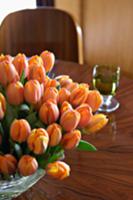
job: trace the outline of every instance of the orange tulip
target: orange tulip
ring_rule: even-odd
[[[88,96],[86,102],[92,109],[93,112],[97,111],[101,104],[102,104],[103,100],[102,96],[99,91],[95,90],[91,90],[88,92]]]
[[[65,88],[61,88],[59,91],[59,104],[61,104],[65,101],[69,101],[69,98],[71,93]]]
[[[88,134],[97,132],[101,129],[108,123],[108,119],[107,119],[106,115],[102,114],[97,114],[93,115],[88,125],[84,128],[81,130],[85,133]]]
[[[53,79],[51,79],[47,76],[46,75],[43,85],[44,85],[44,89],[45,89],[49,87],[55,87],[59,86],[59,82],[57,80]]]
[[[82,128],[88,125],[88,124],[91,119],[92,115],[92,111],[91,107],[87,104],[81,104],[80,106],[75,109],[80,113],[80,117],[81,116],[78,126],[78,127]]]
[[[65,88],[71,92],[75,89],[78,88],[79,88],[79,84],[75,82],[71,82],[73,83],[68,84]]]
[[[61,87],[65,87],[65,88],[69,87],[69,84],[70,86],[73,82],[74,81],[70,78],[66,76],[67,77],[63,77],[59,80]]]
[[[3,156],[0,156],[0,172],[3,174],[7,175],[11,175],[15,173],[17,168],[17,162],[16,158],[12,155],[11,154],[7,154]]]
[[[6,61],[11,62],[12,62],[13,58],[13,57],[9,55],[5,55],[1,54],[0,57],[0,62]]]
[[[78,111],[74,110],[68,110],[61,115],[60,123],[62,127],[63,127],[65,131],[69,131],[68,132],[73,130],[78,126],[80,119],[80,115]]]
[[[35,56],[30,57],[28,61],[29,65],[35,65],[39,66],[43,65],[43,61],[41,57],[37,55],[33,55]]]
[[[71,94],[70,99],[70,103],[75,107],[79,106],[80,105],[86,101],[88,93],[88,89],[87,89],[84,87],[80,87],[75,89],[74,89]]]
[[[17,81],[19,82],[10,83],[7,88],[6,93],[7,99],[10,104],[15,105],[21,105],[19,104],[23,103],[24,99],[24,88],[21,82]]]
[[[86,83],[81,83],[80,82],[79,87],[83,87],[84,88],[89,89],[89,85]]]
[[[13,64],[7,61],[2,61],[4,62],[0,62],[0,84],[5,87],[6,86],[10,83],[13,82],[15,82],[19,80],[19,76]]]
[[[60,110],[61,114],[62,114],[68,110],[73,110],[72,106],[71,105],[71,104],[66,101],[64,101],[61,106]]]
[[[31,104],[35,104],[39,102],[42,96],[43,92],[43,85],[42,85],[36,80],[30,80],[25,84],[24,91],[24,96],[26,101]]]
[[[55,123],[52,124],[47,127],[47,131],[50,139],[49,144],[49,146],[55,146],[59,144],[61,140],[62,136],[62,131],[61,126]]]
[[[54,87],[48,87],[50,88],[46,88],[44,91],[43,98],[43,102],[46,102],[47,100],[51,100],[56,103],[58,102],[58,90]]]
[[[10,134],[12,139],[17,142],[21,143],[27,140],[27,139],[31,132],[31,129],[29,124],[28,121],[24,120],[26,119],[21,119],[17,120],[17,119],[13,121],[10,128]]]
[[[48,125],[56,121],[57,121],[57,120],[59,116],[59,110],[57,106],[57,105],[50,101],[48,101],[44,103],[41,107],[39,112],[39,116],[42,122],[43,122]]]
[[[38,167],[38,165],[37,161],[34,157],[27,155],[23,155],[20,159],[18,165],[18,169],[21,175],[24,176],[28,176],[33,174],[37,171]]]
[[[20,53],[18,54],[17,54],[15,58],[14,58],[12,62],[14,65],[20,77],[21,77],[21,76],[24,70],[25,77],[27,77],[29,73],[29,68],[27,59],[25,55],[26,54],[22,54]]]
[[[36,111],[37,110],[38,111],[41,107],[44,102],[43,101],[43,97],[40,97],[42,98],[38,101],[40,102],[37,102],[37,103],[33,105]]]
[[[68,165],[64,162],[60,161],[56,161],[56,162],[51,163],[47,165],[46,172],[46,173],[54,178],[62,180],[63,179],[69,176],[70,174],[70,169],[69,165]]]
[[[36,154],[43,154],[46,150],[48,146],[49,138],[48,134],[46,130],[42,128],[37,128],[39,129],[33,129],[31,133],[28,138],[28,145],[29,149],[35,153]]]
[[[33,79],[40,81],[38,82],[43,83],[45,81],[45,77],[46,75],[44,67],[42,65],[38,66],[40,65],[36,65],[32,66],[30,69],[29,67],[30,70],[29,71],[28,80],[32,79],[35,80]]]
[[[0,157],[0,163],[2,163],[3,156],[1,154]],[[0,173],[2,173],[1,170],[1,164],[0,167]]]
[[[55,60],[55,57],[53,53],[49,51],[43,51],[40,56],[41,56],[42,60],[43,60],[43,64],[46,71],[47,72],[51,71],[52,67],[53,68]]]
[[[6,111],[6,102],[5,98],[1,92],[0,94],[0,120],[3,119],[4,116]]]
[[[65,134],[62,139],[61,141],[61,145],[62,145],[64,149],[72,149],[77,147],[81,139],[81,132],[80,131],[75,129],[75,130]]]

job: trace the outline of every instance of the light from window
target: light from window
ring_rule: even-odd
[[[0,2],[0,25],[2,21],[5,17],[7,15],[12,12],[23,9],[30,8],[35,8],[36,6],[36,0],[6,0],[2,1],[2,0]]]

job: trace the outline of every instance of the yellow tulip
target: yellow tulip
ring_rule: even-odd
[[[86,127],[82,129],[83,133],[88,134],[94,133],[99,131],[101,129],[108,123],[108,119],[106,115],[102,114],[97,114],[93,115],[89,123]]]

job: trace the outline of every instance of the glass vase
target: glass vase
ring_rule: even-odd
[[[17,176],[16,176],[10,180],[0,180],[0,200],[11,200],[11,199],[16,197],[20,195],[22,193],[29,189],[31,187],[40,179],[45,175],[45,171],[41,169],[38,169],[36,173],[30,176],[23,177]]]

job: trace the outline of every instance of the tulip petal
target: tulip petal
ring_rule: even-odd
[[[108,119],[106,115],[102,114],[97,114],[93,115],[89,123],[86,127],[82,129],[82,132],[86,134],[89,134],[97,132],[103,128],[108,122]]]

